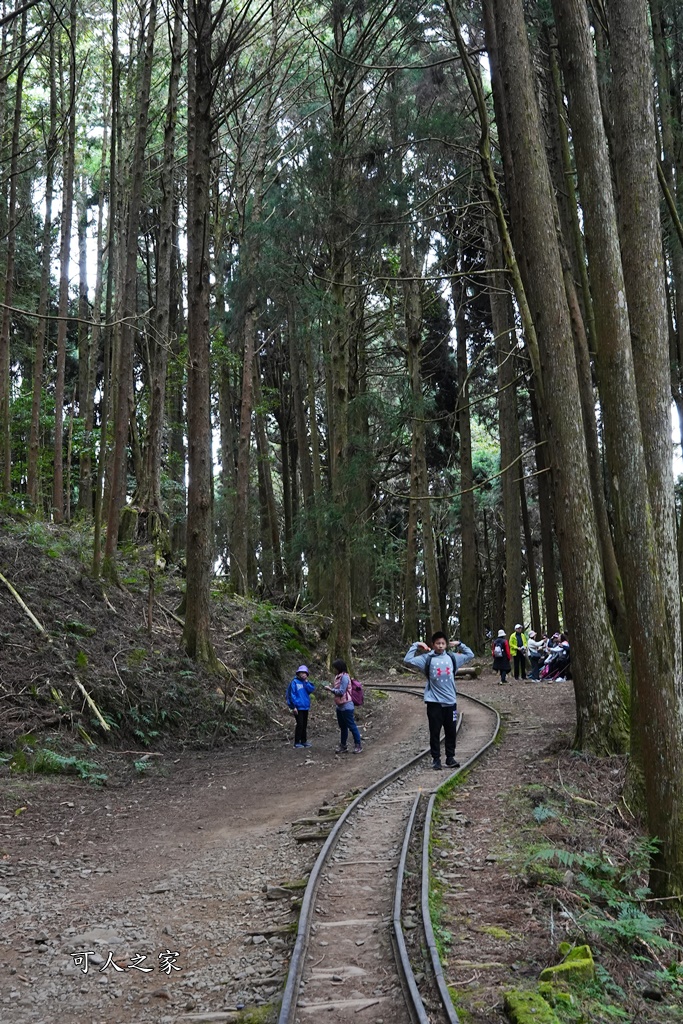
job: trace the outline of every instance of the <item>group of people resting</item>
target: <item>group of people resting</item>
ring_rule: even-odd
[[[493,669],[500,674],[500,685],[506,682],[508,673],[512,670],[515,678],[529,681],[546,680],[563,681],[571,677],[570,670],[570,645],[566,634],[557,632],[548,637],[545,633],[539,638],[535,631],[525,632],[523,625],[518,623],[508,638],[504,629],[500,629],[497,636],[492,642],[491,650],[493,661]],[[530,671],[527,677],[527,656],[529,661]]]

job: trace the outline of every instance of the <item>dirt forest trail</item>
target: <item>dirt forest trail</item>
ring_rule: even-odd
[[[310,723],[311,750],[294,750],[284,735],[243,748],[152,759],[155,766],[139,779],[98,789],[72,780],[37,779],[11,781],[3,794],[0,824],[0,902],[3,922],[0,946],[0,1020],[12,1024],[128,1024],[201,1020],[201,1013],[224,1013],[276,997],[285,979],[291,938],[276,931],[293,920],[289,896],[272,900],[265,889],[307,875],[319,845],[294,841],[290,824],[381,776],[427,745],[427,724],[421,700],[394,694],[385,701],[374,702],[359,715],[365,738],[363,755],[338,757],[333,752],[338,735],[331,705],[318,705]],[[478,802],[494,804],[512,770],[504,761],[509,756],[524,764],[556,734],[572,730],[573,703],[570,684],[554,687],[524,684],[498,687],[494,677],[487,675],[461,688],[497,704],[508,722],[504,743],[471,776]]]

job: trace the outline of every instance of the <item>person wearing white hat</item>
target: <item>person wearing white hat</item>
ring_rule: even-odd
[[[500,629],[497,636],[492,643],[493,670],[500,673],[500,686],[506,682],[507,674],[510,670],[511,666],[510,655],[510,649],[506,634],[504,629]]]
[[[515,679],[519,679],[521,674],[521,679],[526,680],[526,657],[528,641],[528,637],[522,624],[519,623],[515,625],[515,631],[510,635],[509,642],[513,665],[514,675]]]
[[[530,680],[539,681],[540,668],[543,657],[543,643],[537,639],[537,632],[530,630],[528,636],[528,654],[531,668],[529,678]]]

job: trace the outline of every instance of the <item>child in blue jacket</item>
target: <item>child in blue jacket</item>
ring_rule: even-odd
[[[308,669],[305,665],[301,665],[297,670],[287,689],[286,702],[296,720],[294,744],[294,748],[308,748],[312,745],[307,740],[307,732],[308,716],[310,708],[310,694],[314,692],[315,686],[308,678],[309,674]]]

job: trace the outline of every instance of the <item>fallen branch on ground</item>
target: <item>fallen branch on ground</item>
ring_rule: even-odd
[[[137,750],[118,750],[120,751],[111,750],[110,754],[127,755],[142,755],[142,759],[145,759],[153,757],[163,757],[164,755],[158,752],[141,751]]]
[[[156,602],[159,606],[165,613],[169,615],[180,625],[184,628],[185,624],[184,620],[182,619],[172,611],[164,606],[161,602],[157,600]]]
[[[1,572],[0,579],[6,586],[19,605],[41,633],[47,637],[48,641],[52,640],[43,626],[29,608],[13,586]]]
[[[239,636],[246,632],[250,627],[248,623],[241,629],[229,635],[224,639],[229,640]]]
[[[111,727],[105,720],[96,704],[76,675],[74,675],[74,681],[83,694],[89,706],[106,732],[111,731]]]

